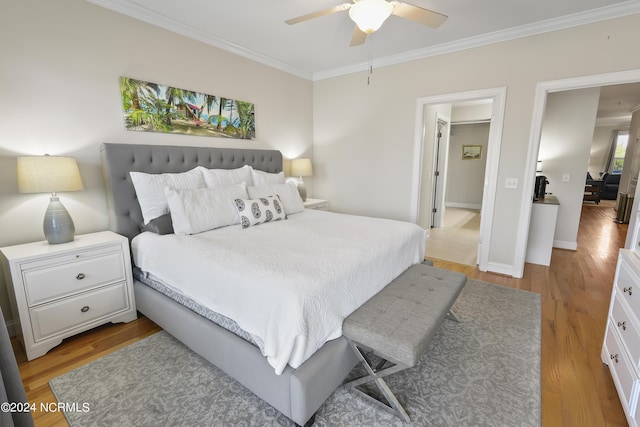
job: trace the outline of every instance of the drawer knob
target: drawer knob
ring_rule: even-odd
[[[77,280],[81,280],[85,278],[86,277],[84,273],[79,273],[76,277]]]
[[[631,296],[632,294],[632,287],[627,287],[629,288],[624,287],[626,288],[623,288],[623,292],[626,293]]]
[[[618,354],[614,354],[616,355],[610,355],[611,360],[614,360],[615,363],[618,363]]]
[[[88,312],[90,308],[89,306],[84,306],[81,308],[81,312],[84,313]]]
[[[626,321],[621,321],[623,322],[619,322],[618,321],[617,326],[623,328],[621,329],[626,330]]]

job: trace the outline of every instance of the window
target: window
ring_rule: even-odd
[[[612,174],[621,174],[623,169],[625,155],[627,147],[629,136],[628,132],[622,131],[618,133],[616,140],[616,146],[612,166]]]

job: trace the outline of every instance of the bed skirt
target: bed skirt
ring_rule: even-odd
[[[169,333],[175,336],[192,350],[235,379],[272,406],[299,425],[304,425],[337,387],[341,385],[344,379],[358,362],[343,337],[328,342],[297,369],[287,366],[281,375],[276,375],[273,368],[267,361],[258,348],[245,340],[215,324],[139,281],[134,284],[137,309]]]

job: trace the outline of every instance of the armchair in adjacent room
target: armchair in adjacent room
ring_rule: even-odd
[[[600,187],[602,186],[602,180],[595,180],[590,173],[591,172],[587,172],[585,185],[594,185]]]
[[[616,200],[618,192],[621,175],[619,174],[610,174],[606,173],[603,177],[603,182],[600,197],[601,195],[601,199]]]

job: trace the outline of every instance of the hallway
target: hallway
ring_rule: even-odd
[[[459,208],[447,207],[445,211],[443,221],[445,227],[437,228],[431,228],[429,237],[426,244],[426,256],[429,258],[434,258],[471,266],[477,266],[477,256],[480,222],[480,210]]]

